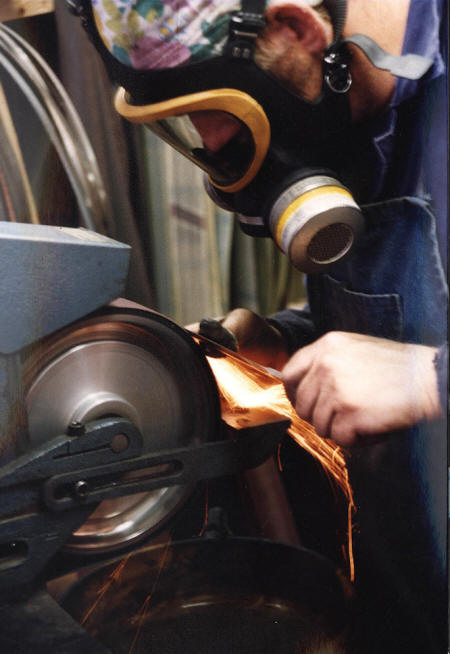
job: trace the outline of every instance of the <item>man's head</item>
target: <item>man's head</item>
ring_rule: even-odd
[[[94,39],[120,84],[129,92],[120,92],[115,106],[126,119],[145,124],[207,172],[212,196],[231,210],[253,219],[245,224],[247,233],[270,235],[297,266],[307,271],[320,270],[347,254],[361,228],[361,213],[353,198],[367,199],[370,171],[363,139],[355,138],[354,119],[378,110],[389,98],[393,88],[393,76],[385,71],[371,72],[374,67],[363,55],[351,56],[342,30],[360,27],[365,37],[356,44],[370,57],[375,52],[384,67],[386,55],[369,37],[385,22],[387,6],[406,22],[408,0],[286,0],[91,0],[96,27]],[[353,90],[349,64],[358,81]],[[404,26],[395,33],[402,41]],[[351,11],[346,20],[347,1]],[[90,0],[77,0],[86,6]]]
[[[104,43],[111,53],[121,62],[137,70],[151,70],[169,68],[192,62],[200,61],[221,53],[228,36],[228,27],[231,13],[241,10],[240,0],[137,0],[128,3],[123,0],[94,0],[93,5],[96,23]],[[326,49],[333,39],[333,30],[329,14],[321,0],[268,0],[265,10],[265,26],[255,41],[254,59],[263,68],[269,71],[293,91],[311,100],[319,94],[322,82],[321,60]]]
[[[118,60],[136,70],[160,70],[201,61],[222,54],[228,37],[230,16],[243,8],[240,0],[136,0],[132,3],[121,0],[93,0],[94,14],[101,38],[108,49]],[[269,0],[265,3],[264,26],[254,41],[253,58],[257,65],[271,74],[288,89],[308,100],[314,100],[320,93],[323,81],[322,61],[326,48],[333,42],[333,29],[329,14],[322,0]],[[209,151],[216,152],[237,134],[240,127],[239,121],[229,113],[203,110],[191,114],[192,121]]]
[[[266,0],[264,14],[265,26],[255,41],[254,59],[263,68],[269,71],[291,90],[308,99],[315,98],[320,92],[322,81],[322,59],[327,46],[342,32],[344,36],[357,32],[367,35],[392,54],[400,55],[410,0],[281,0]],[[241,0],[91,0],[98,30],[105,45],[118,61],[136,70],[153,70],[175,67],[191,62],[198,62],[221,53],[227,40],[230,15],[243,8]],[[388,72],[375,68],[360,50],[349,45],[352,55],[350,66],[354,82],[349,91],[349,98],[353,119],[359,120],[379,111],[386,105],[393,93],[395,78]]]

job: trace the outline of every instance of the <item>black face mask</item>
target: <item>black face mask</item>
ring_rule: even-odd
[[[271,236],[296,267],[306,272],[321,271],[348,254],[363,228],[363,216],[356,202],[364,201],[369,180],[363,175],[368,166],[364,159],[366,150],[363,131],[352,124],[347,93],[352,83],[348,68],[350,56],[345,43],[350,41],[360,47],[374,64],[406,77],[420,78],[432,63],[414,55],[399,58],[387,55],[371,40],[361,34],[342,41],[341,31],[345,21],[346,0],[324,0],[332,19],[335,39],[323,58],[323,83],[321,93],[311,102],[290,91],[253,61],[253,44],[264,25],[265,0],[242,0],[242,11],[231,16],[228,40],[222,55],[200,62],[162,70],[138,71],[121,64],[106,49],[94,26],[89,2],[72,0],[76,4],[93,39],[114,79],[124,88],[116,100],[116,109],[127,119],[145,124],[208,173],[207,190],[217,203],[239,214],[241,226],[250,235]],[[195,112],[206,110],[227,111],[243,124],[238,135],[217,152],[207,151],[195,129]]]

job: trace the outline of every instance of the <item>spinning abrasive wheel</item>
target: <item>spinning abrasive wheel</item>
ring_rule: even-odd
[[[30,358],[27,373],[27,401],[30,445],[36,446],[62,433],[75,421],[83,423],[110,416],[126,418],[137,427],[143,436],[145,453],[200,444],[218,434],[220,414],[216,384],[205,358],[189,336],[169,320],[158,314],[148,311],[107,307],[97,314],[53,335],[38,346]],[[173,486],[102,502],[83,526],[76,531],[67,546],[69,550],[96,553],[121,547],[157,529],[183,504],[190,492],[186,486]]]

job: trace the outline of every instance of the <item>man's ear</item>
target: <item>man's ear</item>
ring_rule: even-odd
[[[286,2],[282,0],[275,0],[265,11],[267,36],[271,35],[286,38],[291,44],[294,40],[299,44],[310,54],[318,54],[323,52],[332,41],[333,35],[331,24],[326,21],[313,9],[307,6],[292,2]]]

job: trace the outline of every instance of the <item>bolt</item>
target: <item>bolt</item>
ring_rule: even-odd
[[[84,434],[85,432],[85,427],[81,422],[74,420],[69,424],[69,426],[67,430],[68,435],[73,436],[80,436]]]
[[[120,453],[126,450],[129,445],[129,441],[128,437],[124,434],[119,433],[113,436],[110,443],[111,450],[116,453]]]
[[[88,495],[89,491],[89,486],[87,482],[83,480],[79,480],[74,486],[74,491],[75,495],[79,498],[84,498]]]

